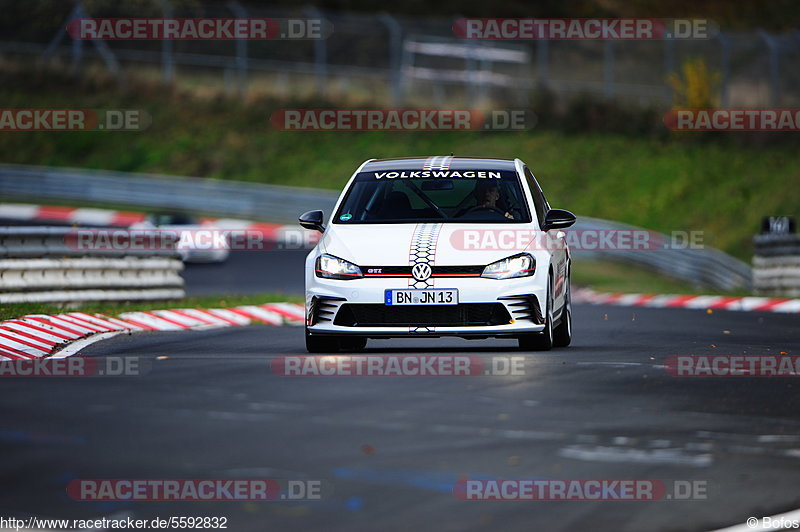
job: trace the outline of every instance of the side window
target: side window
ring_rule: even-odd
[[[548,208],[546,200],[538,184],[528,167],[524,167],[524,171],[534,202],[534,206],[539,224],[540,228],[544,221]]]

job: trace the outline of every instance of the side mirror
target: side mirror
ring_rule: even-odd
[[[315,210],[313,211],[309,211],[303,214],[299,218],[299,224],[304,228],[321,232],[324,232],[325,228],[323,224],[324,216],[322,210]]]
[[[568,211],[560,209],[550,209],[546,215],[542,230],[546,231],[548,230],[566,228],[572,226],[576,221],[576,216]]]

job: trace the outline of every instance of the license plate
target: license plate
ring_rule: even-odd
[[[454,305],[458,304],[458,289],[444,289],[440,290],[434,289],[411,289],[409,290],[385,290],[385,296],[384,300],[386,305]]]

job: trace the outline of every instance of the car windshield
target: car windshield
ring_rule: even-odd
[[[419,222],[460,223],[486,222],[491,223],[525,223],[531,220],[516,172],[481,169],[468,170],[450,170],[434,171],[396,170],[359,173],[333,219],[333,223],[352,224],[413,223]]]

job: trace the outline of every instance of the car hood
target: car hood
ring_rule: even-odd
[[[416,229],[420,224],[370,224],[354,225],[332,224],[326,231],[321,242],[320,250],[362,266],[396,266],[409,265],[412,240]],[[476,224],[446,223],[444,224],[426,224],[440,227],[435,254],[435,265],[484,265],[524,251],[516,247],[504,247],[500,249],[464,249],[464,235],[466,231],[481,232],[496,230],[527,231],[530,226],[519,224]]]

